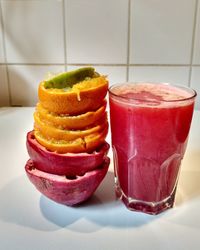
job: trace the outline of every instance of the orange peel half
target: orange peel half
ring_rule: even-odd
[[[99,76],[99,77],[88,79],[73,85],[71,89],[66,91],[63,89],[49,88],[45,88],[45,80],[39,84],[38,92],[39,100],[44,108],[51,112],[58,114],[66,114],[73,115],[85,113],[85,112],[97,110],[102,104],[103,100],[107,94],[108,86],[108,82],[105,76]]]
[[[104,100],[102,104],[97,110],[93,111],[89,111],[85,113],[78,115],[71,116],[69,115],[57,115],[56,113],[52,113],[43,107],[41,103],[38,103],[36,107],[36,111],[41,119],[45,122],[52,125],[53,126],[57,127],[61,127],[64,129],[83,129],[90,126],[95,123],[101,118],[105,115],[106,105],[106,100]]]

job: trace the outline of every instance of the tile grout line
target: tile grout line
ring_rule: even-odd
[[[63,0],[62,3],[62,7],[63,23],[63,34],[64,38],[63,36],[64,50],[64,60],[65,66],[64,64],[65,70],[66,72],[67,70],[67,52],[66,37],[66,16],[65,7],[66,5],[65,0]]]
[[[6,49],[5,40],[5,30],[4,25],[3,14],[2,5],[2,1],[0,0],[0,16],[1,20],[2,32],[3,48],[4,56],[5,65],[4,63],[5,67],[7,80],[8,94],[8,100],[9,106],[12,106],[12,98],[11,91],[10,80],[8,68],[7,57]]]
[[[131,18],[131,0],[128,0],[128,18],[127,22],[128,20],[127,25],[127,57],[126,72],[126,80],[128,83],[129,79],[129,74],[130,58],[130,34]]]
[[[196,0],[195,3],[195,7],[194,18],[193,23],[192,38],[191,52],[190,59],[190,66],[189,70],[188,83],[189,87],[191,87],[192,69],[193,65],[192,63],[193,63],[194,52],[195,40],[196,31],[197,17],[198,8],[199,0]]]
[[[138,64],[114,63],[67,63],[68,66],[86,66],[90,65],[99,66],[116,67],[126,67],[127,65],[131,66],[140,67],[187,67],[191,65],[191,64]],[[15,63],[10,63],[4,62],[6,63],[0,63],[0,65],[6,65],[10,66],[14,65],[23,66],[53,66],[51,65],[60,66],[65,65],[65,63],[19,63],[13,62]],[[192,66],[195,67],[199,67],[200,65],[200,64],[192,64]]]

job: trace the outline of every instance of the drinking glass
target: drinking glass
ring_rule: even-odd
[[[157,214],[169,208],[173,208],[181,162],[184,156],[188,139],[189,132],[192,119],[196,92],[190,88],[166,83],[124,83],[111,86],[109,90],[110,117],[112,145],[113,152],[116,194],[130,210],[139,211],[151,214]]]

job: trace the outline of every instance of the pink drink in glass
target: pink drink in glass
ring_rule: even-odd
[[[193,90],[185,87],[175,86],[168,84],[140,83],[126,83],[128,84],[115,85],[109,89],[110,115],[113,155],[114,159],[115,177],[116,193],[130,210],[140,211],[152,214],[157,214],[173,206],[177,184],[181,161],[185,153],[194,107],[194,100],[197,93]]]

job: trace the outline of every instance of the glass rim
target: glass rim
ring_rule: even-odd
[[[194,99],[197,95],[197,91],[192,88],[191,87],[178,84],[176,84],[165,82],[158,82],[142,81],[139,81],[135,82],[131,82],[117,83],[110,86],[108,90],[109,94],[115,97],[125,101],[136,101],[151,102],[151,101],[140,98],[130,97],[121,96],[120,94],[116,94],[111,90],[118,86],[122,86],[128,84],[145,84],[145,83],[150,84],[154,84],[169,86],[175,87],[175,88],[184,90],[191,93],[191,96],[180,99],[164,100],[160,100],[160,102],[164,103],[168,103],[181,102],[188,101]]]

